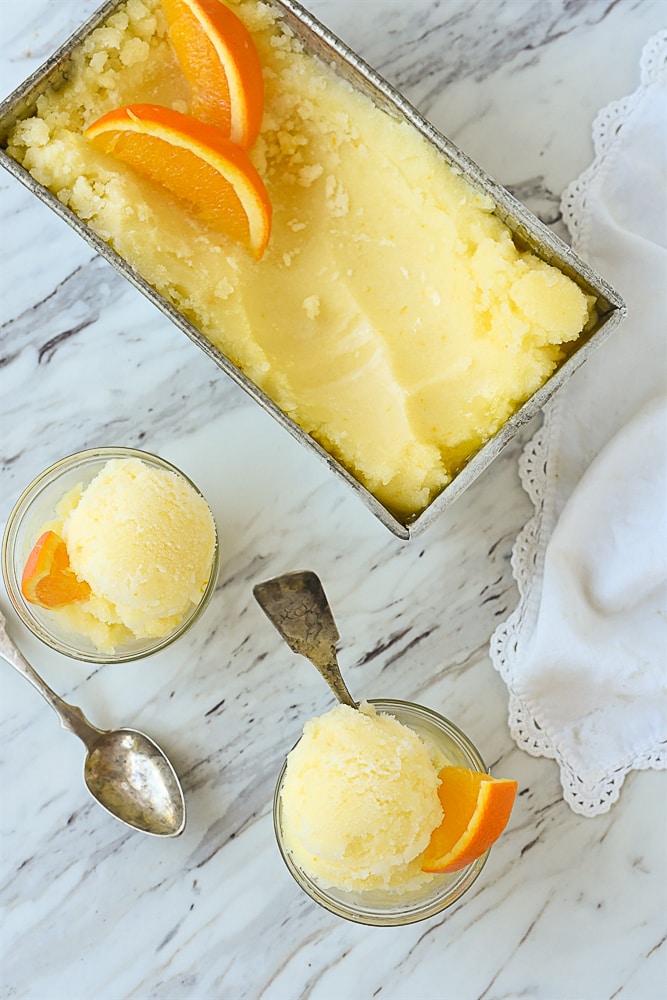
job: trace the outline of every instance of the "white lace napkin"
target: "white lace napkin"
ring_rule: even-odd
[[[633,95],[602,110],[594,124],[595,160],[588,170],[564,193],[562,208],[576,250],[620,292],[628,305],[628,318],[558,393],[546,410],[544,425],[526,448],[520,464],[521,480],[536,509],[514,546],[513,568],[521,596],[518,608],[496,631],[491,642],[492,660],[509,688],[509,728],[518,745],[533,755],[552,757],[558,762],[565,799],[575,811],[589,816],[607,811],[618,797],[625,775],[631,770],[667,765],[667,720],[665,682],[667,662],[667,364],[667,30],[649,41],[641,60],[641,85]]]

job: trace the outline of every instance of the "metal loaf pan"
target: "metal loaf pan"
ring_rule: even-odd
[[[620,322],[626,311],[622,298],[596,273],[509,192],[486,175],[468,156],[437,130],[384,79],[295,0],[269,0],[308,52],[322,61],[390,116],[409,123],[438,150],[445,161],[463,173],[474,186],[493,198],[496,213],[510,229],[518,246],[528,249],[575,280],[589,294],[596,298],[598,317],[594,328],[581,337],[574,351],[542,387],[529,398],[488,441],[419,516],[408,522],[400,521],[328,453],[281,410],[222,353],[77,216],[5,152],[8,133],[15,122],[32,114],[40,93],[65,78],[70,54],[122,1],[107,0],[56,52],[0,105],[0,160],[5,168],[70,225],[91,246],[162,311],[224,371],[281,424],[294,437],[319,458],[352,489],[379,520],[396,536],[405,540],[418,535],[475,480],[509,442]]]

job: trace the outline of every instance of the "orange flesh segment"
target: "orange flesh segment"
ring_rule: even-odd
[[[257,138],[262,120],[264,104],[263,74],[259,57],[250,33],[240,19],[219,0],[160,0],[167,21],[170,40],[182,71],[191,87],[191,111],[194,117],[219,128],[234,142],[248,149]]]
[[[209,225],[245,247],[257,260],[262,256],[269,238],[271,219],[271,205],[264,184],[244,151],[222,135],[219,130],[173,110],[158,105],[136,104],[117,109],[103,116],[86,129],[85,134],[96,148],[119,159],[143,176],[167,189],[191,212]]]
[[[26,601],[45,608],[53,609],[88,599],[91,593],[90,586],[84,581],[80,581],[70,567],[69,558],[64,540],[56,532],[46,531],[40,536],[30,553],[23,571],[21,589]]]
[[[444,767],[439,775],[441,782],[438,792],[445,816],[441,824],[432,833],[430,842],[422,857],[422,870],[429,872],[455,872],[467,866],[487,851],[500,836],[508,823],[516,796],[517,782],[509,779],[494,779],[490,775],[458,767]]]

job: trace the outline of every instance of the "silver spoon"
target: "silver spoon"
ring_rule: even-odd
[[[313,571],[297,571],[280,576],[256,585],[253,589],[254,596],[269,619],[293,651],[306,657],[316,667],[340,702],[356,709],[359,705],[352,697],[342,677],[336,655],[336,644],[339,638],[339,633],[321,582]]]
[[[108,812],[132,828],[155,836],[174,837],[182,833],[186,820],[184,796],[177,776],[171,764],[157,744],[144,734],[133,729],[101,730],[91,724],[80,709],[63,701],[34,670],[8,636],[4,617],[0,611],[0,656],[25,677],[53,708],[63,727],[81,739],[88,749],[84,767],[84,780],[91,794]]]

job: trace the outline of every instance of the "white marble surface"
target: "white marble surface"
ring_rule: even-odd
[[[521,440],[506,451],[469,491],[418,540],[400,543],[166,320],[33,196],[4,172],[0,178],[2,343],[0,374],[3,523],[17,494],[38,471],[61,455],[92,445],[127,444],[158,452],[185,468],[209,497],[222,535],[223,567],[214,601],[190,639],[135,666],[95,668],[50,654],[19,625],[2,592],[0,602],[18,642],[52,685],[103,727],[126,722],[147,730],[168,749],[184,781],[189,809],[187,832],[177,841],[159,842],[126,831],[88,799],[81,777],[83,750],[24,681],[7,666],[1,668],[2,997],[80,1000],[207,998],[276,1000],[538,998],[546,1000],[655,1000],[665,994],[665,776],[654,772],[629,775],[618,804],[603,818],[575,816],[562,800],[556,766],[518,751],[507,732],[507,693],[488,656],[489,636],[518,600],[509,562],[512,543],[531,511],[516,471]],[[516,776],[521,789],[510,825],[472,891],[441,917],[403,928],[371,929],[339,921],[302,896],[280,861],[273,839],[269,805],[278,768],[305,718],[331,705],[327,687],[304,660],[296,661],[262,616],[250,593],[254,582],[284,570],[309,567],[321,574],[343,635],[340,658],[350,684],[359,697],[388,696],[422,701],[454,719],[477,743],[496,775]],[[636,89],[642,45],[667,19],[661,0],[533,0],[311,0],[310,9],[394,83],[441,129],[559,231],[559,193],[591,160],[590,124],[599,107]],[[96,7],[92,0],[0,0],[3,35],[0,92],[7,94]]]

